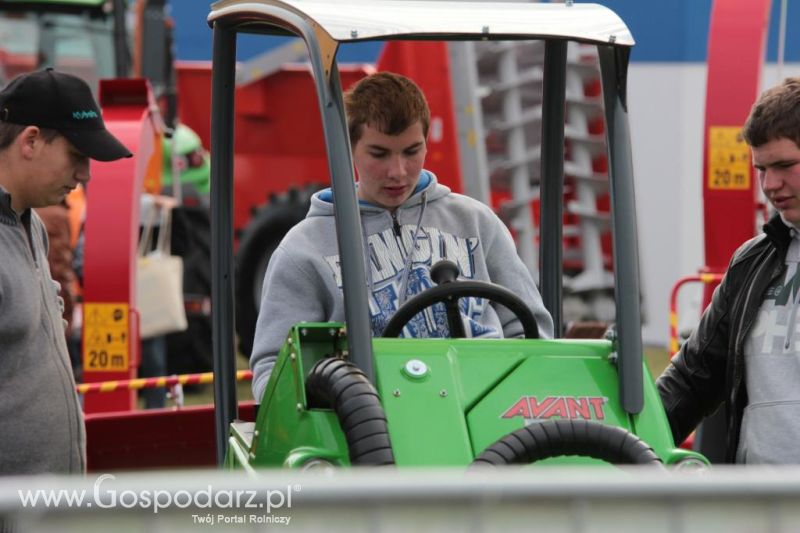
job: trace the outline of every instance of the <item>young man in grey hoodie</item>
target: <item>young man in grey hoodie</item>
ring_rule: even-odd
[[[775,214],[763,227],[763,233],[746,242],[734,253],[726,273],[696,329],[657,382],[676,442],[682,442],[701,420],[724,403],[727,422],[726,461],[744,464],[775,463],[800,463],[800,336],[798,329],[798,306],[800,302],[800,119],[800,78],[790,78],[761,95],[753,107],[743,129],[743,137],[752,149],[752,160],[763,192],[774,208]]]
[[[433,286],[429,268],[442,259],[453,260],[460,268],[460,279],[494,282],[514,292],[532,307],[542,339],[553,336],[553,323],[530,274],[518,256],[510,232],[489,207],[437,183],[436,175],[423,169],[430,115],[424,95],[410,79],[391,73],[376,73],[363,79],[344,95],[352,153],[358,181],[357,188],[366,256],[372,335],[379,336],[396,310],[411,296]],[[289,231],[272,256],[266,274],[250,364],[253,371],[253,396],[260,402],[280,348],[290,328],[300,321],[344,321],[344,309],[332,194],[328,188],[314,195],[306,219]],[[519,320],[503,307],[494,307],[484,298],[464,298],[459,302],[468,337],[514,337],[523,334]],[[447,316],[443,309],[431,308],[411,320],[402,332],[405,337],[448,337]]]
[[[47,69],[18,77],[0,91],[0,283],[0,476],[42,473],[81,473],[85,471],[85,431],[65,338],[58,284],[52,280],[47,259],[47,231],[33,208],[59,204],[72,189],[89,181],[89,159],[109,161],[132,155],[106,128],[88,85],[77,77]]]

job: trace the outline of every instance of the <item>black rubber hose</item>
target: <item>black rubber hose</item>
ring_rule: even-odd
[[[391,465],[395,464],[385,413],[376,390],[361,370],[349,361],[337,358],[326,358],[316,363],[309,373],[306,382],[306,393],[310,406],[332,408],[337,415],[348,445],[349,457],[352,465]]]
[[[647,444],[634,434],[620,427],[603,424],[595,421],[564,419],[562,420],[549,420],[528,425],[507,435],[488,447],[473,461],[472,465],[496,465],[527,464],[547,458],[570,455],[588,456],[614,464],[639,464],[662,465],[661,460]]]

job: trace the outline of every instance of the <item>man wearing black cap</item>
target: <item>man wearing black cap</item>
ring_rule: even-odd
[[[47,235],[41,220],[32,209],[60,203],[72,189],[89,181],[89,159],[111,161],[132,155],[105,127],[100,111],[87,84],[77,77],[48,69],[19,76],[0,92],[0,257],[0,455],[0,474],[79,473],[85,471],[85,431],[64,336],[57,284],[52,281],[47,260]]]

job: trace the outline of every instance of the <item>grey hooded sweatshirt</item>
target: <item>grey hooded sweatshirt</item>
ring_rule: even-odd
[[[800,335],[797,330],[800,326],[797,321],[800,302],[800,234],[793,225],[784,220],[792,236],[786,255],[784,273],[773,281],[766,291],[754,325],[750,331],[745,346],[745,377],[748,403],[744,411],[736,457],[736,462],[742,464],[775,464],[800,463],[800,404]]]
[[[510,232],[489,207],[437,183],[435,175],[424,170],[411,197],[393,213],[384,208],[360,202],[362,237],[366,251],[368,294],[373,336],[379,336],[394,313],[408,298],[434,285],[430,277],[430,267],[442,259],[453,260],[460,268],[459,279],[492,282],[511,290],[530,306],[535,315],[541,338],[552,338],[553,324],[529,271],[518,257]],[[314,194],[307,218],[289,231],[272,256],[266,273],[250,364],[253,371],[253,395],[260,403],[279,350],[291,327],[301,321],[318,322],[345,321],[344,305],[331,190],[327,189]],[[522,326],[514,315],[501,306],[495,308],[484,298],[462,298],[460,306],[467,336],[486,338],[516,337],[522,335]],[[412,319],[405,328],[402,337],[448,337],[447,318],[443,306],[434,306]]]
[[[0,347],[0,475],[47,473],[80,473],[85,471],[85,434],[83,417],[77,396],[65,339],[64,325],[58,300],[58,284],[52,280],[47,260],[47,234],[40,218],[30,208],[20,216],[12,210],[10,195],[0,186]]]

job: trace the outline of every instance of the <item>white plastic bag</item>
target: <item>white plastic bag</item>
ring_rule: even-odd
[[[137,266],[137,299],[136,304],[140,318],[140,337],[144,339],[186,330],[188,326],[185,311],[183,293],[183,266],[182,257],[170,255],[172,206],[155,200],[151,209],[144,213],[142,233],[140,239]],[[150,251],[153,232],[157,221],[161,223],[156,248]]]

